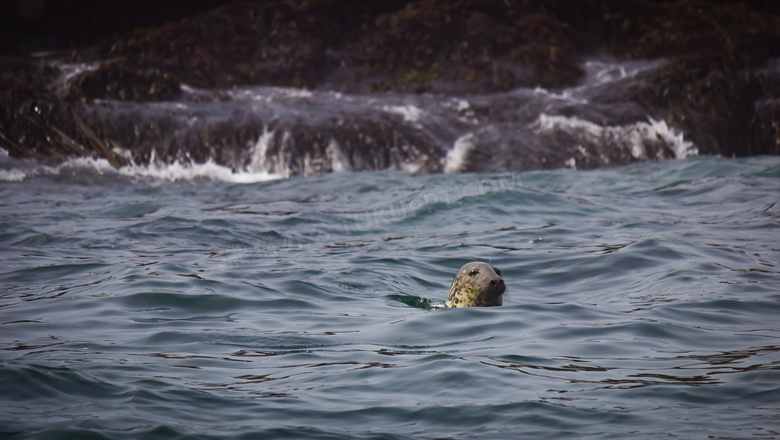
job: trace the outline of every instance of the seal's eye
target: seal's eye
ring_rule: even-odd
[[[468,274],[473,277],[474,277],[478,275],[479,271],[477,270],[473,270]]]
[[[493,268],[495,272],[498,276],[501,276],[501,271],[497,268],[493,267]]]

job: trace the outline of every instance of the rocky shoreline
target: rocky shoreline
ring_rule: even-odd
[[[659,60],[658,67],[638,74],[630,83],[602,90],[582,106],[566,106],[555,109],[561,116],[574,116],[604,127],[659,119],[685,135],[703,153],[733,157],[780,153],[780,8],[772,2],[707,1],[587,0],[583,1],[387,0],[368,2],[357,0],[257,0],[232,2],[198,16],[118,34],[90,47],[40,58],[0,57],[0,146],[13,157],[52,163],[79,156],[104,157],[115,166],[152,160],[151,144],[157,145],[156,154],[167,151],[164,161],[211,158],[235,167],[245,166],[248,159],[245,146],[274,120],[261,121],[240,139],[217,142],[232,137],[231,126],[246,126],[246,119],[225,122],[209,134],[211,145],[180,154],[160,116],[146,121],[142,114],[132,123],[100,114],[94,103],[223,102],[235,99],[228,91],[238,87],[273,86],[356,95],[397,94],[466,97],[505,93],[521,88],[559,89],[576,85],[584,77],[583,62],[588,59]],[[356,130],[339,138],[367,169],[380,168],[393,162],[388,159],[371,160],[388,152],[359,138],[366,133],[375,139],[400,134],[406,143],[432,143],[390,121],[366,120],[356,113],[349,118]],[[334,120],[297,129],[306,142],[316,142],[319,155],[325,155],[329,137],[337,130]],[[437,159],[446,153],[430,144],[421,149],[428,158]],[[561,162],[536,160],[528,168],[560,167]],[[625,163],[616,152],[613,159],[593,164],[599,166]],[[489,122],[499,125],[507,116],[495,115]],[[142,149],[140,138],[149,140]],[[441,163],[430,170],[442,171]],[[566,156],[550,151],[551,157]]]

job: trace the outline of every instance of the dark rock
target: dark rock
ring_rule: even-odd
[[[508,170],[523,171],[527,170],[560,168],[566,166],[566,161],[572,156],[573,152],[558,148],[553,144],[545,141],[527,130],[522,130],[512,125],[496,125],[487,127],[471,135],[467,135],[458,141],[473,145],[472,149],[467,153],[463,165],[459,171],[474,172],[500,172]]]
[[[562,166],[574,160],[579,167],[605,166],[673,156],[668,143],[649,141],[633,150],[623,139],[594,141],[574,132],[531,133],[521,129],[542,114],[575,117],[602,127],[629,125],[652,119],[665,121],[695,143],[701,153],[734,156],[778,153],[777,106],[780,72],[774,60],[780,59],[780,9],[771,1],[637,0],[376,0],[247,0],[229,3],[207,13],[154,28],[124,31],[91,48],[75,50],[65,57],[31,60],[0,60],[0,145],[14,156],[56,161],[82,154],[121,163],[115,151],[120,144],[139,162],[150,161],[154,150],[158,160],[215,161],[237,167],[247,166],[251,145],[269,126],[288,137],[271,139],[269,154],[285,162],[291,173],[327,172],[330,140],[339,144],[345,166],[359,171],[422,161],[433,171],[443,168],[443,153],[459,135],[471,132],[484,146],[471,151],[471,170],[544,168]],[[357,93],[382,92],[471,96],[469,115],[419,127],[406,119],[348,112],[341,125],[331,120],[274,119],[233,108],[223,119],[209,118],[209,125],[186,130],[178,118],[155,114],[149,105],[134,112],[110,112],[100,116],[93,100],[142,103],[153,101],[218,102],[230,98],[229,89],[256,84]],[[582,81],[581,60],[597,55],[624,59],[665,59],[665,64],[622,82],[596,87],[579,103],[512,94],[494,95],[524,87],[564,88]],[[77,63],[96,63],[82,72],[70,75]],[[566,143],[580,145],[571,152]]]
[[[398,11],[377,17],[374,26],[348,47],[353,57],[362,62],[359,78],[343,78],[334,87],[350,91],[369,92],[390,90],[417,93],[425,92],[463,94],[510,90],[518,87],[540,85],[548,87],[570,84],[580,76],[581,72],[576,61],[573,46],[556,22],[555,17],[544,9],[529,2],[479,1],[451,2],[442,0],[416,2]]]
[[[428,172],[440,172],[447,142],[442,142],[442,136],[453,136],[439,131],[434,135],[435,124],[427,127],[404,123],[401,116],[387,110],[383,104],[372,107],[327,93],[316,93],[309,97],[264,89],[238,93],[226,101],[202,98],[200,102],[143,104],[118,101],[103,101],[81,106],[78,115],[90,129],[82,129],[75,114],[71,119],[75,122],[64,121],[67,130],[76,131],[76,136],[93,130],[105,145],[121,145],[135,163],[154,163],[159,165],[177,162],[184,164],[211,161],[239,170],[248,169],[266,171],[286,175],[305,175],[342,170],[360,171],[392,168],[413,171],[424,165]],[[105,152],[98,146],[94,146],[98,156],[105,157]],[[87,135],[88,146],[96,144]]]
[[[156,27],[172,20],[178,20],[184,17],[199,15],[231,0],[191,0],[184,2],[149,0],[138,0],[111,2],[100,0],[58,0],[54,1],[8,0],[1,3],[2,11],[0,15],[0,55],[19,56],[38,51],[59,51],[92,45],[119,32],[128,32],[135,28]]]
[[[154,101],[171,100],[179,98],[181,94],[181,86],[179,81],[171,74],[161,72],[159,69],[151,68],[144,71],[136,71],[125,68],[117,64],[108,64],[93,71],[88,71],[79,76],[70,92],[77,96],[83,96],[89,99],[111,99],[141,101]]]
[[[752,122],[751,140],[748,144],[752,149],[746,152],[750,155],[758,155],[762,154],[773,155],[780,155],[780,99],[774,99],[761,102],[756,105],[755,116]]]

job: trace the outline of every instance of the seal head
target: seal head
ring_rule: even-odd
[[[471,262],[462,267],[453,280],[446,303],[446,307],[479,307],[498,306],[502,305],[503,294],[506,290],[506,286],[499,270],[490,264],[479,262]]]

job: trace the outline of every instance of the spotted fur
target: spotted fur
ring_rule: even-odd
[[[462,267],[453,280],[446,303],[446,307],[477,307],[498,306],[502,305],[503,294],[506,290],[506,286],[500,274],[500,270],[489,264],[478,262],[471,262]]]

